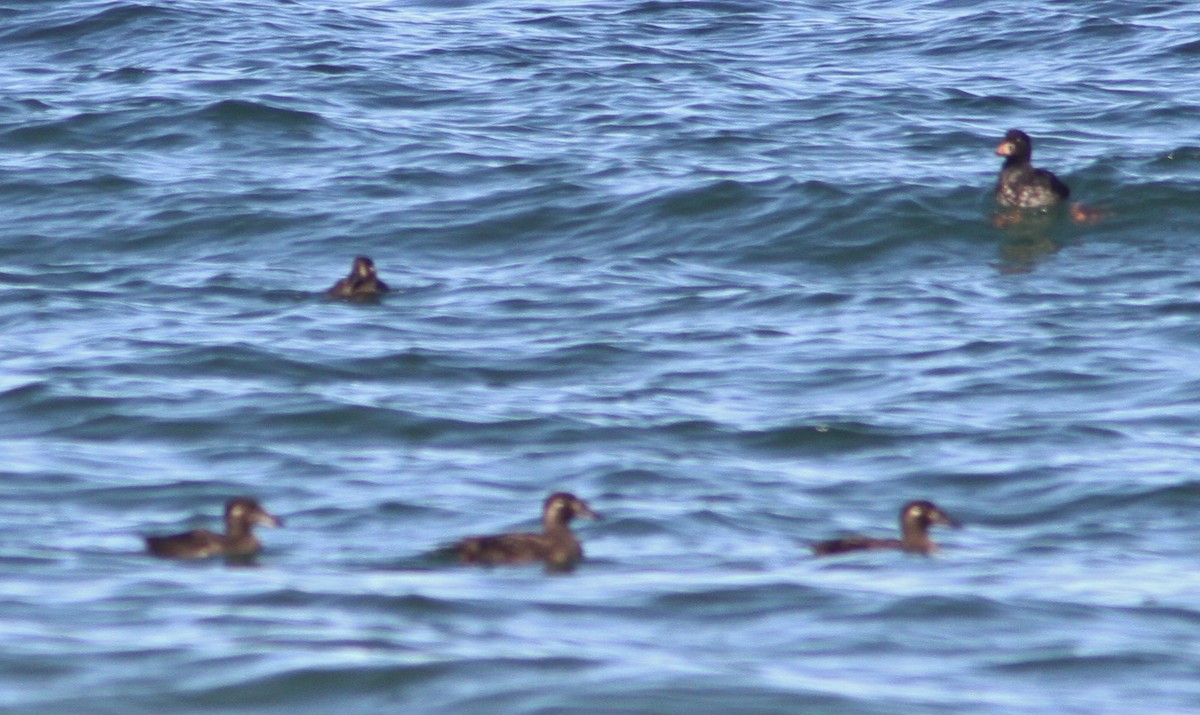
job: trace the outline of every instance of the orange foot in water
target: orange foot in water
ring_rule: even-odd
[[[1111,212],[1099,207],[1089,206],[1079,203],[1071,204],[1070,210],[1070,214],[1073,221],[1080,224],[1094,224],[1111,215]]]
[[[1076,224],[1094,224],[1114,214],[1113,212],[1101,207],[1087,205],[1080,203],[1070,205],[1069,215]],[[1002,229],[1022,223],[1026,216],[1019,210],[997,212],[992,218],[992,223],[995,228]]]
[[[992,222],[995,228],[999,229],[1003,229],[1022,222],[1022,214],[1018,211],[1006,211],[995,214],[992,218]]]

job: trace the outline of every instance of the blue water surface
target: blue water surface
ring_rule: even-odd
[[[1200,520],[1200,254],[1194,249],[1200,217],[1200,13],[1192,2],[636,0],[400,2],[396,0],[0,0],[0,710],[16,713],[517,713],[1123,714],[1200,712]],[[463,567],[439,552],[463,535],[535,528],[542,498],[555,489],[576,492],[606,518],[577,526],[589,558],[573,573]],[[1011,126],[1034,136],[1036,164],[1053,169],[1103,220],[1083,225],[1053,213],[996,228],[989,194],[1001,161],[992,150]],[[143,553],[142,535],[216,526],[225,499],[248,493],[286,519],[253,565],[159,561]],[[815,560],[807,545],[848,531],[891,536],[901,503],[931,498],[968,527],[934,532],[943,549],[931,559],[879,552]],[[361,253],[396,290],[375,304],[328,300],[321,295]]]

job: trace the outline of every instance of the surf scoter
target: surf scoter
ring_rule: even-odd
[[[569,493],[557,492],[549,496],[545,501],[543,511],[543,533],[511,533],[498,535],[469,537],[460,542],[455,549],[463,563],[488,565],[523,564],[543,562],[550,568],[564,569],[569,568],[583,557],[583,550],[578,540],[569,528],[569,522],[575,517],[601,519],[586,503]]]
[[[390,290],[386,283],[379,279],[372,259],[365,256],[356,256],[353,261],[351,270],[348,276],[338,281],[325,292],[326,296],[336,298],[361,299],[377,298],[381,294]]]
[[[1023,209],[1046,208],[1060,204],[1071,196],[1069,188],[1051,172],[1033,167],[1031,162],[1032,144],[1030,137],[1022,130],[1012,129],[1005,134],[1004,140],[996,147],[996,153],[1005,158],[994,193],[996,202],[1003,207]]]
[[[164,558],[197,559],[215,556],[236,557],[247,557],[256,554],[261,548],[261,544],[252,531],[254,525],[277,527],[284,525],[282,520],[264,510],[255,500],[247,498],[236,498],[227,502],[224,515],[225,535],[202,529],[166,536],[151,536],[144,538],[150,554]]]
[[[886,539],[858,536],[819,542],[812,545],[813,554],[819,556],[832,555],[861,550],[886,549],[900,549],[908,552],[928,555],[938,549],[928,535],[928,530],[933,523],[955,527],[961,526],[932,502],[920,500],[907,503],[902,508],[899,516],[902,539]]]

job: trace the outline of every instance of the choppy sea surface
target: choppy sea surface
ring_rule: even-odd
[[[1194,2],[711,1],[0,0],[0,711],[16,713],[574,713],[1069,714],[1200,713],[1200,12]],[[535,528],[543,497],[572,490],[606,517],[577,527],[589,558],[572,573],[463,567],[437,552],[462,535]],[[1052,215],[998,229],[990,218],[997,143],[1010,126],[1034,136],[1035,158],[1108,216],[1092,225]],[[245,493],[287,520],[252,566],[155,560],[143,553],[142,535],[218,526],[223,501]],[[894,534],[900,504],[930,498],[967,527],[934,532],[943,549],[931,559],[884,552],[816,560],[807,544],[844,533]],[[371,256],[394,291],[375,304],[322,298],[358,254]]]

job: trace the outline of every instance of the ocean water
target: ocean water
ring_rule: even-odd
[[[1193,2],[634,0],[401,2],[396,0],[0,0],[0,711],[16,713],[577,713],[1066,714],[1200,713],[1200,251],[1200,13]],[[574,491],[606,518],[577,526],[589,558],[572,573],[462,567],[437,552],[465,535],[536,527],[541,500],[552,490]],[[1034,136],[1035,158],[1108,216],[1088,226],[1052,215],[1000,229],[990,221],[997,143],[1010,126]],[[261,533],[266,549],[251,566],[160,561],[143,554],[141,535],[217,525],[226,498],[253,494],[288,525]],[[934,532],[943,549],[931,559],[884,552],[815,560],[807,544],[844,533],[894,534],[897,508],[912,498],[933,499],[967,528]],[[396,290],[378,303],[333,302],[320,295],[364,253]]]

